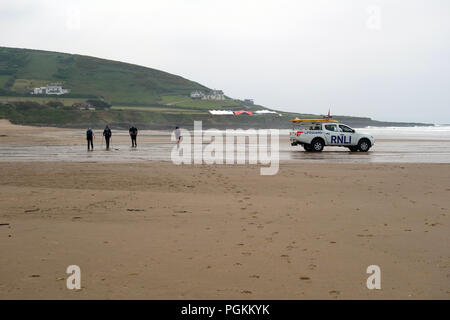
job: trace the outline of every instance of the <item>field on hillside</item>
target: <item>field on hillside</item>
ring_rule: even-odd
[[[83,96],[92,96],[103,98],[109,102],[117,104],[155,104],[163,95],[187,95],[194,90],[209,90],[208,88],[197,83],[178,76],[161,71],[136,65],[92,57],[45,51],[0,47],[0,89],[4,92],[9,92],[13,95],[29,93],[32,88],[42,86],[52,82],[62,82],[74,95]]]
[[[154,111],[165,113],[182,113],[197,114],[201,114],[206,112],[206,110],[197,110],[185,108],[184,109],[170,106],[165,107],[163,106],[129,106],[115,105],[110,108],[113,110],[134,111],[143,111],[156,112]]]
[[[193,108],[198,109],[209,109],[207,110],[213,109],[231,107],[236,107],[241,106],[241,103],[232,99],[220,100],[205,100],[193,99],[189,97],[185,96],[162,96],[159,103],[167,105],[180,106]]]
[[[45,104],[49,102],[56,102],[54,101],[60,102],[64,104],[64,106],[71,106],[75,103],[81,102],[85,102],[88,98],[66,98],[51,96],[46,97],[36,96],[37,97],[30,96],[26,97],[12,96],[0,96],[0,101],[7,101],[11,102],[28,101],[35,102],[41,104]]]

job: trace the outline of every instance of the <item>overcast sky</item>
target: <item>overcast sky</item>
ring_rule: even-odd
[[[0,46],[30,48],[88,55],[132,63],[167,71],[198,82],[212,88],[220,89],[233,98],[254,98],[256,103],[284,111],[319,113],[325,114],[330,107],[332,114],[368,116],[381,120],[422,121],[450,124],[450,0],[320,0],[300,1],[192,0],[102,1],[0,0]]]

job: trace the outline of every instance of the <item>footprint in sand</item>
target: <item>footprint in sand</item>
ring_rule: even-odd
[[[334,296],[337,297],[340,293],[340,291],[336,290],[333,290],[329,291],[329,294]]]
[[[304,276],[303,276],[298,279],[302,280],[310,280],[310,277]]]
[[[40,210],[40,208],[37,208],[33,209],[29,209],[23,211],[26,213],[31,213],[36,212]]]

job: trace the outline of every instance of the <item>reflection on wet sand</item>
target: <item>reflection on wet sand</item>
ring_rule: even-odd
[[[104,141],[102,141],[101,130],[95,130],[94,152],[87,152],[83,129],[65,129],[19,126],[15,126],[4,120],[0,120],[0,161],[62,161],[85,162],[120,162],[171,161],[171,152],[175,145],[170,138],[170,132],[143,130],[138,133],[138,148],[132,148],[128,132],[124,130],[114,130],[110,150],[106,152]],[[349,152],[347,148],[337,147],[325,147],[324,151],[320,153],[305,152],[301,146],[291,147],[287,134],[288,130],[281,130],[279,150],[279,160],[287,162],[320,162],[365,163],[398,162],[423,163],[450,163],[450,127],[405,128],[367,128],[359,130],[375,136],[376,142],[368,153]]]
[[[335,147],[326,147],[324,151],[320,153],[305,152],[302,147],[292,147],[286,141],[285,137],[280,137],[280,161],[289,161],[361,163],[371,162],[375,163],[384,162],[450,163],[450,141],[392,141],[386,140],[378,141],[368,153],[350,152],[345,148]],[[84,145],[42,145],[38,146],[22,145],[8,145],[2,144],[0,148],[0,161],[51,161],[100,162],[130,162],[153,161],[171,161],[170,155],[174,144],[170,142],[170,137],[165,137],[169,142],[145,141],[140,141],[139,147],[135,149],[123,142],[114,144],[109,151],[97,143],[93,152],[87,152]]]

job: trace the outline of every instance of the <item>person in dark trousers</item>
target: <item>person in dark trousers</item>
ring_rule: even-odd
[[[106,145],[106,149],[109,150],[110,141],[112,134],[112,133],[108,125],[104,128],[103,135],[105,139]]]
[[[138,130],[136,127],[132,126],[129,130],[129,132],[131,139],[132,143],[132,147],[137,147],[137,143],[136,138],[137,138]]]
[[[86,132],[87,145],[88,151],[92,150],[93,152],[93,140],[95,137],[93,130],[90,128],[88,128],[88,130]]]

